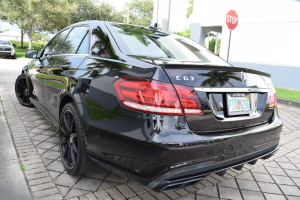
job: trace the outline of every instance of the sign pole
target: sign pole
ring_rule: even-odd
[[[230,46],[231,40],[231,34],[232,30],[230,30],[229,39],[228,47],[227,58],[227,63],[229,59]]]
[[[226,18],[226,22],[227,26],[230,31],[229,38],[228,46],[227,57],[227,63],[229,60],[230,48],[231,40],[231,36],[232,30],[233,30],[237,27],[238,23],[239,19],[238,21],[238,16],[236,12],[237,11],[231,10],[227,13]]]

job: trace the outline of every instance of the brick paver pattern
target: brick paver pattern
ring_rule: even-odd
[[[163,200],[178,199],[182,200],[209,199],[238,199],[253,200],[268,199],[276,200],[283,199],[300,199],[300,148],[300,109],[282,106],[279,105],[280,116],[284,123],[284,127],[281,134],[280,149],[275,155],[266,160],[260,160],[254,165],[250,165],[246,164],[242,170],[237,170],[231,169],[222,177],[215,174],[211,174],[195,186],[186,188],[158,193],[151,191],[137,183],[103,169],[95,173],[82,176],[71,176],[66,173],[62,164],[59,151],[59,141],[57,133],[43,115],[35,108],[28,108],[21,106],[15,96],[14,87],[10,86],[0,86],[0,97],[5,113],[6,118],[15,146],[20,162],[25,167],[24,176],[26,177],[28,188],[34,199],[47,199],[51,200],[62,199],[80,199],[123,200],[127,199],[134,200]]]

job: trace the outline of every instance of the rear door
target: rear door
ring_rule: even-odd
[[[60,47],[59,51],[48,59],[49,63],[45,68],[45,73],[43,78],[43,82],[45,103],[46,110],[54,117],[58,120],[59,110],[59,98],[61,94],[65,91],[69,91],[71,86],[70,80],[69,78],[74,74],[78,67],[87,56],[89,52],[89,26],[77,26],[72,29]]]
[[[67,34],[69,30],[70,29],[65,29],[56,35],[47,45],[41,53],[39,59],[37,59],[30,64],[29,69],[29,74],[33,87],[33,98],[42,106],[44,106],[43,85],[43,79],[46,71],[45,67],[49,65],[49,60],[55,53],[63,40]]]

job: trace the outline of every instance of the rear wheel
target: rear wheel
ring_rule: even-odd
[[[32,87],[28,87],[26,81],[26,76],[23,74],[22,74],[18,76],[15,83],[15,91],[18,101],[24,106],[28,107],[32,107],[34,106],[31,102],[29,98],[32,93]]]
[[[60,148],[61,157],[65,168],[68,173],[74,175],[83,175],[89,172],[93,172],[98,169],[98,165],[91,160],[87,157],[86,146],[83,133],[83,129],[81,123],[80,118],[74,103],[67,103],[64,107],[61,113],[60,120],[59,128]]]

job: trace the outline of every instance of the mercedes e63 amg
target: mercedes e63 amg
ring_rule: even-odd
[[[66,171],[73,175],[82,175],[95,169],[100,166],[139,182],[157,192],[190,186],[197,183],[210,173],[224,174],[228,168],[241,169],[245,163],[253,164],[260,158],[265,159],[274,154],[278,147],[282,123],[278,115],[276,92],[270,79],[270,74],[250,69],[232,66],[200,45],[186,38],[158,30],[154,27],[145,27],[98,21],[88,21],[72,25],[60,31],[44,48],[39,54],[36,50],[27,50],[26,57],[35,58],[23,68],[22,73],[16,80],[15,89],[18,100],[25,106],[34,106],[42,112],[59,133],[61,158]]]

